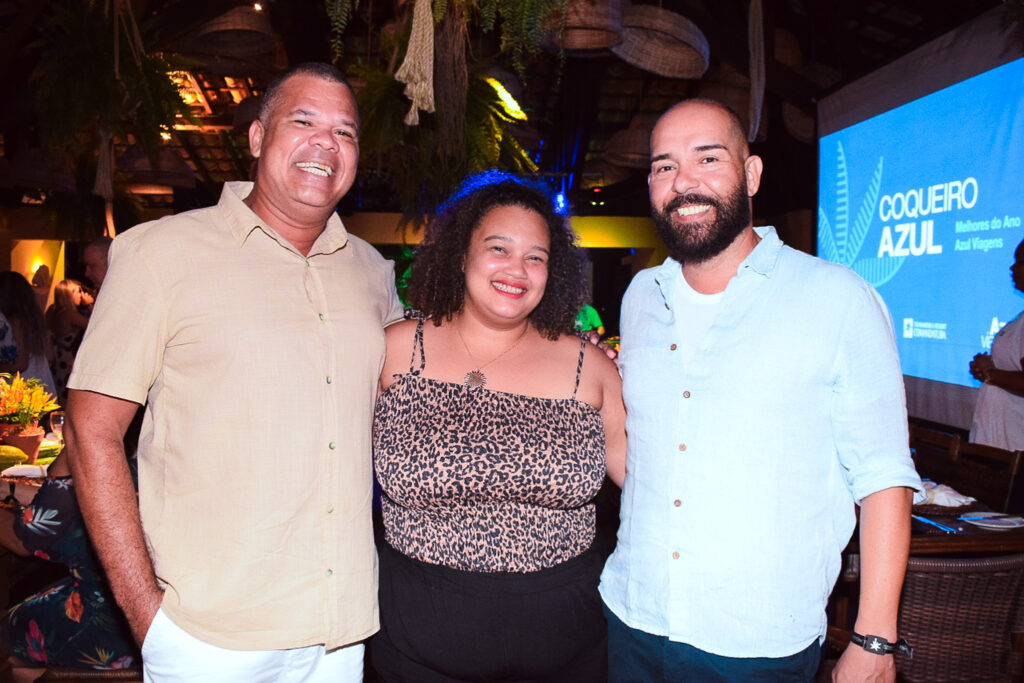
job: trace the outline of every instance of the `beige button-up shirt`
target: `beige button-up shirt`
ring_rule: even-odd
[[[361,640],[376,631],[376,561],[371,528],[371,419],[385,349],[383,327],[402,316],[391,264],[367,243],[348,235],[335,214],[306,257],[264,223],[242,201],[252,187],[247,183],[228,183],[218,205],[140,225],[120,235],[112,244],[110,267],[68,386],[147,404],[139,448],[139,492],[142,521],[158,578],[167,589],[162,606],[169,617],[192,635],[217,646],[235,649],[283,649],[319,644],[332,648]]]

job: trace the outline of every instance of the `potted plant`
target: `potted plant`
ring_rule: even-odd
[[[0,376],[0,441],[18,447],[28,455],[28,462],[35,462],[44,434],[38,423],[41,416],[60,407],[38,379],[24,378],[18,372],[13,376],[4,372]]]

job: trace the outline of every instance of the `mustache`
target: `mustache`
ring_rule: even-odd
[[[666,215],[673,213],[681,207],[687,204],[705,204],[713,206],[717,210],[721,210],[721,203],[714,198],[696,193],[688,193],[676,197],[665,206],[662,212]]]

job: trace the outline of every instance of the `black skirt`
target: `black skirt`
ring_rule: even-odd
[[[568,683],[575,682],[598,683],[607,679],[607,628],[597,587],[604,558],[593,548],[555,567],[528,573],[463,571],[413,560],[382,542],[380,546],[380,631],[369,643],[370,660],[380,680],[389,683],[422,683],[500,681]]]

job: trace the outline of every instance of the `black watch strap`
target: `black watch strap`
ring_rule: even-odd
[[[900,639],[893,643],[882,637],[869,634],[863,635],[853,632],[851,635],[851,642],[856,645],[873,654],[884,655],[894,653],[901,653],[909,658],[913,658],[913,648],[909,645],[905,639]]]

